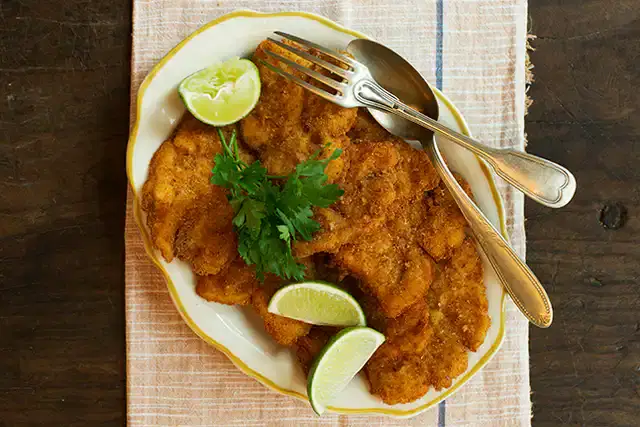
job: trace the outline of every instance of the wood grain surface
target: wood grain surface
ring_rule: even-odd
[[[565,209],[551,210],[529,202],[526,207],[529,264],[546,286],[555,309],[555,322],[549,330],[531,329],[531,379],[535,426],[583,425],[588,426],[640,426],[640,91],[640,0],[586,1],[543,0],[530,3],[531,31],[539,37],[533,43],[537,50],[530,56],[534,64],[535,82],[530,92],[534,102],[527,117],[528,150],[559,162],[575,172],[578,188],[575,198]]]
[[[0,5],[0,426],[77,426],[122,425],[125,411],[124,348],[124,275],[123,234],[126,183],[124,163],[128,133],[130,21],[130,1],[122,0],[95,2],[87,0],[1,0]]]
[[[129,82],[130,0],[1,0],[0,5],[0,313],[0,426],[46,425],[51,426],[123,425],[125,412],[123,262],[123,226],[126,185],[124,159],[128,128]],[[548,330],[531,330],[531,378],[534,407],[533,426],[583,425],[640,426],[640,214],[640,96],[636,89],[640,82],[640,0],[537,0],[530,5],[532,32],[538,35],[533,55],[536,81],[530,92],[535,101],[526,120],[530,151],[564,164],[577,174],[578,190],[575,200],[563,210],[553,210],[527,203],[528,260],[549,290],[556,311],[555,324]]]

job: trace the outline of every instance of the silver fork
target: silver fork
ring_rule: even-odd
[[[268,39],[275,44],[329,71],[338,78],[333,78],[301,65],[273,51],[265,50],[267,54],[284,64],[335,91],[332,93],[265,61],[260,62],[276,73],[294,82],[320,97],[346,108],[365,107],[386,111],[404,118],[423,127],[441,134],[450,140],[468,149],[486,161],[498,175],[532,199],[544,205],[555,208],[565,206],[572,198],[576,188],[575,178],[567,169],[548,160],[523,152],[511,149],[498,149],[487,146],[472,138],[457,132],[401,102],[397,97],[380,86],[375,80],[365,65],[347,56],[296,36],[276,30],[275,34],[297,44],[302,48],[295,47],[272,38]],[[337,66],[311,53],[314,50],[336,61],[344,67]]]

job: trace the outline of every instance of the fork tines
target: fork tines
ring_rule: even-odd
[[[291,68],[321,83],[337,92],[336,94],[331,93],[300,78],[263,60],[261,63],[278,74],[292,81],[317,95],[334,102],[343,95],[349,79],[355,72],[359,64],[347,56],[296,36],[276,30],[275,34],[300,46],[300,48],[269,37],[270,41],[283,49],[296,55],[334,74],[338,80],[301,65],[275,52],[265,49],[265,53]],[[334,60],[346,68],[336,65],[316,55],[319,53]]]
[[[350,68],[355,68],[357,62],[353,59],[345,55],[330,49],[324,47],[312,42],[290,34],[279,31],[275,31],[275,34],[283,38],[296,43],[311,50],[315,50],[327,56],[332,58]]]

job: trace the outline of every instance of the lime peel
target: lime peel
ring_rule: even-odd
[[[366,326],[365,315],[359,303],[349,293],[330,283],[318,281],[306,281],[285,286],[276,292],[269,302],[268,311],[275,314],[316,325],[341,326]]]
[[[307,389],[309,400],[314,411],[320,415],[326,410],[326,406],[331,403],[368,361],[377,349],[385,340],[384,335],[373,329],[367,327],[357,326],[343,329],[330,340],[316,359],[309,372]]]

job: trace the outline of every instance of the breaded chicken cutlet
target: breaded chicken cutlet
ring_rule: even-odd
[[[426,156],[380,127],[365,109],[344,109],[310,93],[258,63],[262,84],[260,99],[255,109],[237,125],[241,155],[246,163],[259,159],[272,175],[291,173],[297,165],[319,150],[324,157],[340,147],[342,155],[328,164],[327,175],[345,191],[343,197],[331,206],[314,210],[314,219],[322,225],[311,241],[298,241],[292,249],[301,262],[307,265],[307,278],[339,282],[363,304],[369,324],[385,334],[387,339],[364,368],[373,393],[389,404],[412,402],[432,388],[439,389],[451,386],[453,379],[467,369],[468,351],[475,351],[482,344],[490,323],[481,262],[472,240],[465,234],[466,222]],[[206,300],[226,304],[251,305],[263,319],[265,330],[280,344],[293,347],[305,372],[337,329],[313,326],[267,312],[268,301],[283,281],[270,273],[262,284],[238,254],[237,239],[231,222],[234,214],[223,189],[209,183],[215,155],[222,150],[215,128],[200,123],[187,113],[172,137],[159,148],[150,163],[149,176],[143,188],[142,205],[153,244],[168,262],[177,257],[190,264],[196,276],[196,292]],[[257,49],[253,58],[276,64],[265,52],[266,48],[309,68],[313,65],[266,40]],[[280,62],[278,66],[306,78]],[[468,194],[469,186],[460,180]]]
[[[142,207],[147,215],[147,224],[154,245],[168,262],[177,257],[190,264],[196,276],[196,292],[206,300],[231,305],[251,305],[264,318],[266,331],[274,334],[276,340],[285,345],[291,345],[301,336],[308,332],[309,326],[294,320],[272,315],[265,310],[269,295],[264,297],[264,290],[259,289],[259,282],[252,267],[246,265],[238,253],[236,236],[232,226],[233,211],[227,200],[225,190],[210,183],[211,171],[214,165],[214,156],[222,150],[216,129],[200,122],[187,113],[178,126],[172,137],[163,143],[151,160],[148,177],[142,192]],[[254,158],[240,143],[241,158],[247,162],[252,162]],[[228,139],[231,129],[224,129]]]
[[[290,73],[302,78],[306,78],[303,74],[281,63],[264,51],[269,50],[309,68],[315,68],[313,64],[293,54],[270,41],[266,40],[259,45],[253,56],[260,73],[262,85],[260,99],[254,110],[241,122],[242,137],[249,148],[255,151],[269,173],[276,175],[285,175],[293,171],[298,163],[305,161],[318,150],[323,150],[321,157],[330,155],[336,148],[345,149],[349,141],[346,134],[351,128],[356,118],[357,109],[345,109],[327,101],[305,90],[293,82],[283,78],[265,66],[259,60],[281,67]],[[326,170],[331,182],[341,177],[349,156],[342,156],[332,162]]]
[[[355,143],[349,147],[350,166],[339,183],[345,192],[341,200],[331,207],[318,212],[319,221],[323,226],[322,232],[316,234],[311,242],[300,242],[296,247],[296,254],[306,256],[318,252],[332,253],[336,264],[345,274],[358,278],[364,290],[376,296],[388,316],[395,317],[418,299],[424,296],[432,279],[433,267],[431,257],[415,242],[413,230],[397,231],[394,224],[411,207],[422,202],[425,192],[434,189],[439,180],[425,153],[414,149],[405,143],[391,138],[383,141]]]
[[[211,188],[210,181],[212,158],[222,150],[217,134],[188,114],[180,124],[171,138],[161,145],[154,155],[150,163],[148,176],[142,190],[142,209],[147,213],[147,224],[154,245],[169,263],[176,256],[190,256],[185,253],[178,253],[176,240],[186,235],[182,230],[196,219],[195,214],[199,207],[211,203],[219,206],[225,199],[224,190],[217,188]],[[220,232],[228,231],[228,237],[233,238],[233,231],[226,220],[216,224],[211,224],[210,228]],[[222,266],[217,266],[203,273],[215,274]],[[214,251],[217,242],[213,242]]]
[[[375,312],[381,310],[373,304],[366,305],[367,315],[378,319],[378,326],[387,339],[370,360],[365,368],[373,393],[379,395],[387,404],[406,403],[418,399],[432,387],[437,390],[451,386],[453,379],[467,369],[468,351],[476,351],[483,341],[489,326],[488,310],[484,283],[482,264],[471,238],[466,238],[461,246],[454,250],[449,260],[442,263],[437,278],[431,286],[426,296],[395,319],[385,319]]]

